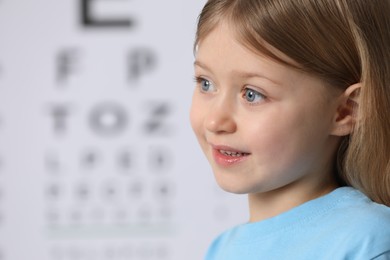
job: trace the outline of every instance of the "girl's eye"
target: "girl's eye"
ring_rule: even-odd
[[[210,90],[211,86],[211,82],[207,80],[203,79],[202,79],[200,83],[200,84],[202,91],[205,91],[206,92]]]
[[[246,101],[250,103],[255,103],[265,99],[266,97],[262,94],[252,89],[246,88],[244,90],[243,96]]]
[[[197,85],[198,83],[202,92],[210,92],[215,90],[215,88],[213,84],[208,80],[200,77],[196,77],[196,79]]]

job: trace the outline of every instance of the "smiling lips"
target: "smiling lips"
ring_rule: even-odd
[[[227,167],[228,166],[232,166],[241,162],[247,159],[250,154],[245,152],[239,151],[236,150],[228,147],[217,146],[213,146],[213,155],[215,162],[221,166]]]

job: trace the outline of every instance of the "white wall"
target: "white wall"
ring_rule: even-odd
[[[68,1],[38,0],[0,0],[0,260],[85,260],[154,259],[191,260],[201,259],[208,245],[214,236],[231,225],[246,221],[246,200],[220,191],[190,129],[188,114],[193,86],[192,73],[192,48],[196,19],[204,1],[172,0],[162,1],[140,0],[72,0]],[[110,20],[132,21],[130,25],[105,26],[98,23]],[[87,6],[89,25],[82,22],[81,8],[83,1]]]

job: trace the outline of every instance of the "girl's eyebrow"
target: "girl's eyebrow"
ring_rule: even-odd
[[[261,78],[271,82],[272,83],[276,85],[282,85],[281,83],[262,74],[261,74],[254,72],[236,71],[233,73],[235,74],[239,77],[246,79],[253,78]]]
[[[276,85],[282,85],[281,83],[275,80],[261,74],[254,72],[238,71],[234,71],[233,74],[236,74],[238,77],[246,79],[251,78],[262,78],[267,80],[271,82]],[[201,62],[195,59],[194,66],[198,66],[206,70],[211,71],[208,66]]]
[[[206,65],[201,62],[197,60],[194,61],[194,66],[198,66],[204,69],[209,70],[210,70]]]

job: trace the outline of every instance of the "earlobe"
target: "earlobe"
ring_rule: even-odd
[[[336,114],[334,118],[332,133],[330,134],[337,136],[345,136],[351,134],[358,117],[357,113],[359,104],[359,94],[361,86],[361,82],[348,87],[342,94],[340,97],[340,101],[337,108]]]

